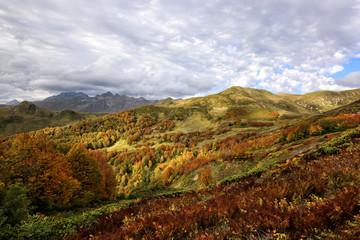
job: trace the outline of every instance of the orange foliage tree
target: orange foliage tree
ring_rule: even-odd
[[[106,157],[102,155],[100,151],[96,151],[92,152],[92,154],[95,159],[96,159],[102,173],[102,174],[104,185],[101,199],[113,199],[115,196],[115,190],[117,185],[116,178],[115,174],[111,167],[108,163]]]
[[[63,155],[55,149],[53,143],[43,134],[36,136],[25,133],[25,134],[18,134],[11,147],[7,160],[11,162],[13,174],[12,182],[21,181],[28,190],[28,194],[32,201],[32,204],[36,206],[39,211],[45,211],[57,208],[64,208],[72,205],[72,199],[76,191],[80,189],[80,183],[73,177],[73,173],[70,168],[69,164]]]
[[[309,130],[309,134],[312,135],[318,135],[322,133],[323,132],[323,128],[319,125],[310,125]]]
[[[102,172],[98,164],[95,159],[85,147],[85,144],[79,143],[74,145],[67,154],[66,157],[69,162],[75,178],[81,183],[81,190],[79,193],[79,200],[78,204],[86,204],[92,201],[96,201],[100,199],[102,194],[102,190],[105,185]]]

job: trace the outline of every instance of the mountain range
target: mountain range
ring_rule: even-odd
[[[360,99],[360,89],[336,92],[337,91],[321,91],[304,94],[286,94],[284,93],[274,94],[266,90],[238,87],[232,87],[220,93],[203,97],[198,97],[181,100],[175,100],[170,98],[163,100],[148,100],[142,97],[137,98],[124,95],[114,94],[108,92],[91,97],[82,92],[74,92],[62,93],[58,95],[49,97],[41,101],[34,101],[37,106],[45,109],[57,111],[72,110],[77,112],[110,113],[114,113],[135,108],[146,105],[158,104],[158,106],[173,107],[177,108],[181,107],[190,108],[203,108],[211,115],[220,115],[227,111],[228,109],[241,106],[249,109],[260,108],[269,111],[276,111],[284,118],[292,118],[297,116],[324,112],[350,103]],[[7,105],[13,105],[19,103],[14,101]]]
[[[45,109],[59,111],[68,110],[72,110],[77,112],[110,113],[114,113],[142,106],[144,105],[155,104],[160,101],[156,100],[148,100],[144,98],[140,97],[141,98],[130,97],[125,95],[113,94],[109,92],[97,95],[94,97],[90,97],[86,94],[82,92],[69,92],[67,93],[62,93],[58,95],[49,97],[41,101],[35,101],[34,103],[38,106]]]
[[[136,112],[169,114],[173,112],[178,113],[197,113],[190,120],[183,123],[185,129],[204,129],[210,124],[208,120],[219,118],[234,111],[238,113],[242,112],[242,118],[252,120],[266,120],[273,121],[275,117],[280,120],[302,119],[352,103],[360,99],[360,89],[339,92],[329,91],[321,91],[301,95],[287,94],[274,94],[266,90],[238,87],[232,87],[217,94],[180,100],[176,100],[169,98],[161,101],[130,97],[109,92],[91,97],[81,92],[62,93],[33,103],[25,102],[15,105],[17,101],[12,101],[12,105],[4,105],[0,107],[0,137],[22,132],[32,131],[51,126],[59,126],[98,116],[93,114],[81,114],[77,112],[100,113],[114,113],[135,108]]]

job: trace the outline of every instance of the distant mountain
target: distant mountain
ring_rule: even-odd
[[[46,109],[58,111],[68,110],[72,110],[78,112],[87,112],[110,113],[114,113],[146,105],[155,104],[159,102],[158,100],[148,100],[144,98],[136,98],[123,95],[114,94],[110,92],[107,92],[100,95],[96,95],[95,97],[91,97],[81,92],[70,92],[66,93],[62,93],[58,95],[47,98],[42,101],[33,102],[38,106]]]
[[[95,96],[98,98],[110,98],[115,96],[109,91],[100,95],[99,94]]]
[[[45,99],[43,100],[45,101],[49,101],[66,100],[71,99],[76,97],[83,98],[88,98],[90,97],[82,92],[68,92],[66,93],[62,93],[58,95],[52,96]]]
[[[14,99],[14,100],[8,102],[4,105],[16,105],[20,103],[18,100]]]

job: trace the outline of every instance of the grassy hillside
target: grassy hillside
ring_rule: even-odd
[[[204,97],[193,98],[182,100],[171,100],[167,99],[157,104],[160,106],[165,106],[175,108],[181,107],[188,108],[205,108],[208,114],[212,116],[222,115],[231,108],[240,107],[244,108],[253,112],[260,110],[279,113],[280,117],[287,118],[304,116],[304,114],[315,114],[333,109],[338,107],[343,106],[360,99],[360,89],[339,92],[323,91],[301,95],[285,94],[274,94],[268,91],[249,88],[237,87],[232,87],[220,93]]]
[[[14,134],[32,131],[37,130],[48,127],[60,126],[65,125],[87,119],[94,118],[100,116],[100,114],[88,114],[78,113],[73,111],[67,110],[59,112],[51,111],[44,109],[40,108],[33,104],[28,102],[23,102],[17,105],[0,108],[0,137],[8,136]]]
[[[18,160],[27,155],[26,139],[47,143],[41,151],[43,157],[48,152],[65,162],[73,155],[106,160],[114,170],[117,183],[117,203],[122,206],[103,215],[99,212],[86,223],[87,218],[76,215],[69,219],[68,215],[46,218],[32,218],[22,225],[15,225],[10,231],[19,239],[21,234],[41,239],[57,239],[80,232],[71,239],[86,239],[94,237],[101,239],[154,239],[170,239],[277,238],[289,239],[308,238],[319,238],[352,239],[358,230],[359,212],[360,177],[359,173],[360,101],[318,114],[311,108],[295,103],[301,97],[306,99],[306,95],[291,97],[278,95],[262,90],[231,88],[221,93],[205,97],[174,101],[169,99],[156,105],[145,106],[131,110],[82,121],[65,126],[48,128],[25,135],[17,135],[0,140],[0,160],[12,173],[0,175],[0,186],[11,187],[20,179],[35,180],[32,172],[22,172]],[[35,192],[42,191],[43,182],[39,181],[36,186],[23,181],[25,187]],[[61,207],[52,206],[55,211],[71,210],[69,203],[63,200]],[[31,107],[27,106],[17,111],[33,114],[37,112]],[[312,103],[321,106],[322,98],[317,101],[308,96]],[[58,201],[55,195],[47,194],[49,201]],[[48,230],[34,232],[34,225]],[[79,142],[85,147],[73,149]],[[79,207],[79,203],[73,203],[72,210]],[[48,214],[37,205],[38,211]],[[88,198],[95,199],[91,193]]]
[[[360,89],[351,90],[338,92],[330,91],[320,91],[302,95],[280,94],[278,95],[284,96],[289,99],[289,100],[314,112],[321,112],[328,111],[335,108],[349,104],[360,99]]]

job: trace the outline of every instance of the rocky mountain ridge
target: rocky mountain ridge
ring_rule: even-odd
[[[72,110],[78,112],[83,112],[114,113],[142,106],[144,105],[155,104],[159,102],[158,100],[148,100],[142,97],[138,98],[128,96],[124,95],[115,94],[115,95],[110,92],[99,94],[94,97],[90,97],[86,94],[82,92],[69,92],[67,93],[62,93],[58,95],[46,98],[42,101],[37,101],[33,102],[38,106],[50,110],[59,111],[68,110]]]

